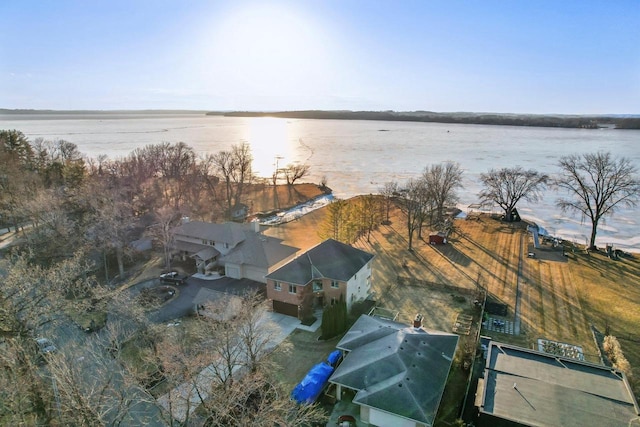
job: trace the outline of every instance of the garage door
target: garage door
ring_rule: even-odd
[[[298,305],[283,302],[274,300],[273,303],[273,311],[298,318]]]
[[[238,267],[232,266],[226,266],[226,273],[225,271],[226,276],[232,278],[236,279],[240,279],[240,271]]]

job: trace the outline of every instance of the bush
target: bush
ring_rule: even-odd
[[[626,358],[623,353],[619,342],[616,337],[611,335],[607,335],[604,339],[603,346],[606,355],[613,365],[613,367],[626,374],[628,378],[632,377],[632,371],[631,366]]]
[[[321,339],[329,339],[334,337],[345,331],[348,323],[347,308],[346,303],[342,298],[339,302],[333,305],[326,306],[323,312],[323,316],[321,325],[322,335]]]

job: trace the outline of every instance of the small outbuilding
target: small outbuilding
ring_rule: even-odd
[[[447,242],[447,234],[442,232],[440,232],[433,234],[429,235],[429,244],[435,245],[438,244],[446,244]]]

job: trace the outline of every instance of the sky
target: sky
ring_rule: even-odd
[[[640,114],[640,0],[489,1],[321,0],[244,1],[154,0],[1,0],[0,5],[0,109],[101,109],[293,110],[310,109],[336,110],[455,111],[515,113],[606,114]]]

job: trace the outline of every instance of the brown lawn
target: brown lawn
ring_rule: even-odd
[[[250,214],[255,214],[261,212],[268,212],[278,210],[284,210],[324,194],[323,190],[319,188],[316,184],[304,183],[290,186],[286,185],[279,185],[275,187],[267,185],[259,184],[251,186],[243,199],[250,208]]]
[[[624,352],[634,368],[635,377],[640,376],[640,263],[637,257],[613,261],[600,254],[571,253],[564,258],[561,248],[544,247],[537,250],[535,259],[526,257],[533,243],[525,224],[507,224],[488,216],[467,220],[454,220],[454,232],[449,237],[449,244],[433,246],[426,243],[429,231],[423,230],[423,239],[414,239],[414,252],[407,251],[406,229],[402,212],[396,210],[392,213],[390,226],[381,226],[372,235],[369,242],[363,237],[353,245],[375,254],[373,285],[378,305],[399,313],[397,321],[410,323],[417,312],[425,314],[425,328],[450,331],[457,315],[469,311],[477,284],[488,290],[489,295],[509,305],[508,320],[514,320],[518,275],[520,271],[520,306],[521,334],[517,336],[487,331],[481,332],[499,340],[531,348],[542,338],[578,345],[583,348],[586,360],[599,364],[599,356],[590,325],[603,331],[608,323],[612,334],[618,336]],[[286,243],[306,249],[320,242],[317,232],[326,210],[321,209],[294,222],[269,229],[265,233],[285,239]],[[451,287],[468,289],[469,293],[454,291]],[[463,295],[466,299],[463,303],[456,296]]]

